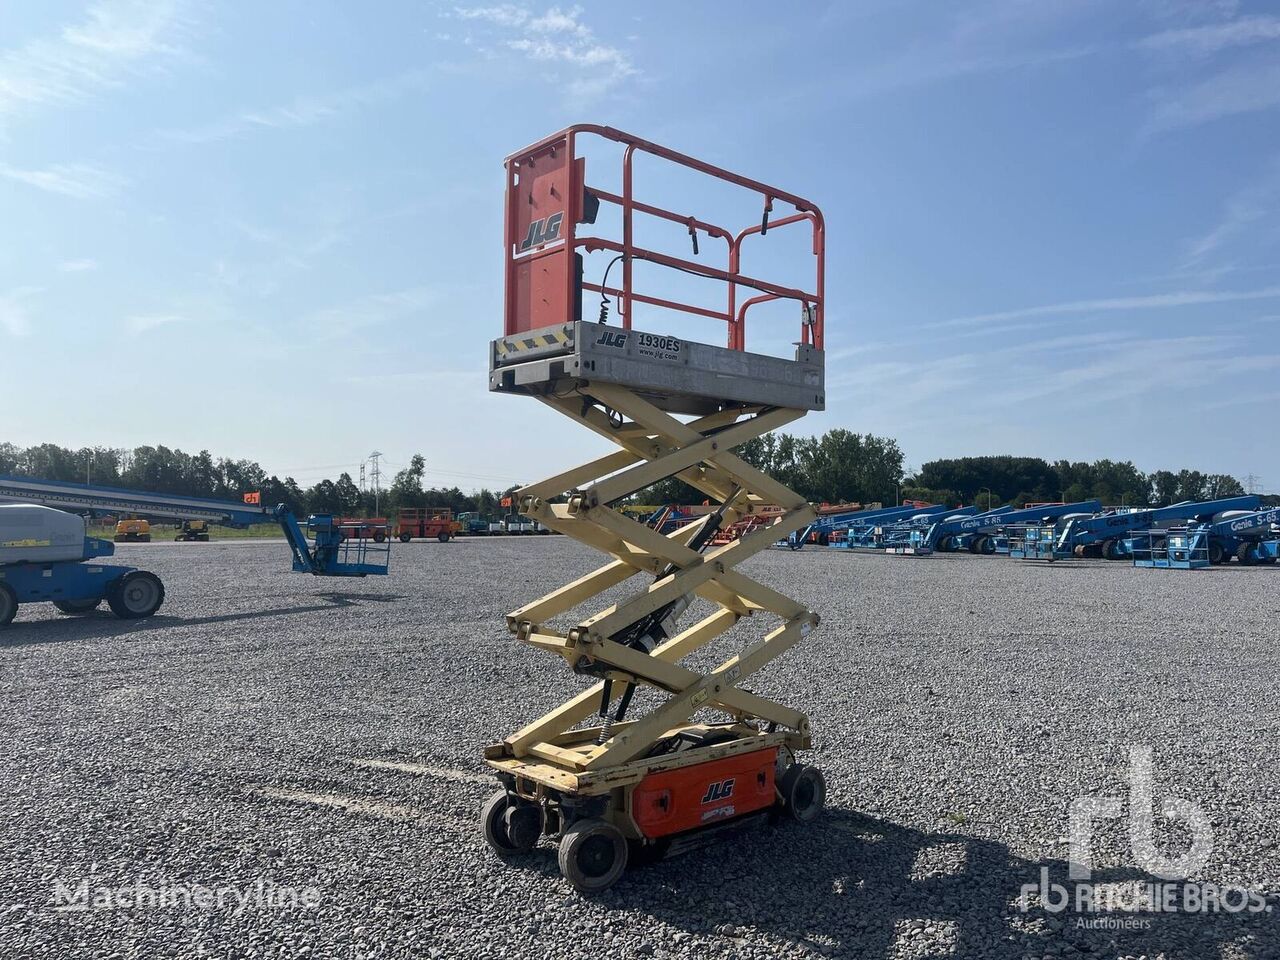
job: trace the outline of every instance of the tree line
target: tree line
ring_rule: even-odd
[[[1142,472],[1131,462],[1106,460],[1087,462],[1008,456],[963,457],[930,461],[910,475],[904,469],[904,456],[894,439],[835,428],[819,436],[797,436],[780,432],[756,438],[737,448],[739,457],[817,503],[893,503],[911,499],[954,505],[1099,500],[1106,505],[1157,505],[1238,495],[1246,492],[1235,477],[1186,469]],[[140,446],[130,450],[102,447],[70,449],[49,443],[25,448],[0,442],[0,474],[79,482],[189,496],[240,501],[244,493],[260,492],[263,504],[285,503],[298,514],[327,513],[344,516],[391,515],[405,507],[442,507],[496,517],[510,511],[500,501],[511,489],[465,492],[458,488],[426,488],[426,458],[416,453],[385,490],[361,489],[347,471],[304,488],[291,477],[270,474],[256,461],[212,456],[207,450],[192,454],[162,446]],[[628,499],[635,504],[702,503],[704,495],[676,479],[666,479]],[[1280,497],[1266,497],[1264,502],[1280,504]]]

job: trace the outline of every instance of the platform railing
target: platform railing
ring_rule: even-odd
[[[751,306],[787,298],[803,305],[799,343],[824,348],[825,226],[818,206],[801,197],[604,125],[573,125],[507,158],[508,203],[507,258],[507,335],[517,333],[512,277],[520,260],[512,232],[518,214],[513,208],[520,162],[549,150],[552,157],[561,141],[567,149],[569,186],[565,213],[556,240],[563,240],[570,252],[613,251],[621,262],[621,287],[567,277],[566,302],[572,303],[584,290],[616,297],[623,328],[631,329],[635,302],[725,322],[729,349],[745,350],[746,316]],[[635,157],[641,152],[758,194],[761,198],[761,220],[736,231],[635,198]],[[748,238],[767,235],[768,231],[804,223],[810,226],[813,255],[816,259],[813,288],[807,291],[742,272],[743,245]],[[726,307],[722,311],[635,290],[633,267],[636,260],[726,283]],[[696,256],[698,232],[726,243],[725,269],[641,247],[635,243],[636,214],[649,216],[687,227]],[[585,184],[584,166],[577,154],[578,140],[587,134],[624,145],[621,195]],[[596,236],[577,236],[577,228],[586,196],[618,206],[622,212],[622,241]],[[790,204],[796,212],[771,221],[774,202]],[[739,304],[739,287],[757,292]]]

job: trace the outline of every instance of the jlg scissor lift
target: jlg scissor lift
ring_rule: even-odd
[[[823,308],[824,227],[819,208],[799,197],[604,126],[579,125],[556,134],[507,158],[505,332],[491,344],[490,390],[529,395],[620,447],[617,451],[517,491],[518,512],[608,554],[612,562],[508,614],[507,625],[518,640],[560,656],[593,686],[484,752],[502,784],[482,810],[486,841],[503,858],[524,854],[544,835],[558,836],[560,871],[579,891],[600,891],[618,880],[632,854],[659,855],[722,829],[783,812],[804,823],[818,816],[827,788],[820,772],[795,760],[811,743],[806,715],[747,690],[749,677],[807,635],[820,619],[802,604],[737,571],[739,563],[814,521],[815,513],[802,497],[732,454],[733,448],[824,407]],[[640,156],[735,186],[761,216],[737,233],[634,197],[634,162]],[[667,477],[677,477],[720,505],[716,511],[664,535],[612,508],[615,503]],[[811,233],[812,285],[801,290],[761,278],[760,239],[790,225]],[[745,318],[753,305],[789,299],[801,321],[793,360],[745,351]],[[677,271],[714,281],[726,292],[725,309],[709,309],[633,289],[633,264],[644,261],[648,272],[674,278]],[[725,322],[728,345],[721,347],[632,328],[637,303]],[[727,244],[724,267],[658,252],[635,242],[635,226],[641,220],[687,233],[696,257],[699,235]],[[771,618],[771,624],[712,670],[693,669],[678,662],[753,615]],[[586,185],[586,144],[622,152],[621,194]],[[767,510],[770,522],[728,543],[713,544],[716,532]],[[617,602],[570,615],[634,576],[642,581]],[[620,240],[593,229],[601,204],[614,205]],[[627,716],[638,687],[651,688],[660,702],[642,716]],[[600,321],[582,319],[583,297],[590,292],[601,296]],[[587,279],[585,264],[593,252],[609,266]],[[742,266],[744,244],[755,254],[749,274]],[[606,323],[609,297],[616,298],[617,321]],[[683,628],[677,621],[692,608],[699,618]],[[607,283],[613,265],[620,264],[618,286]],[[794,210],[770,219],[775,203]]]

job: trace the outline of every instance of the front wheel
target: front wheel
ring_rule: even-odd
[[[808,823],[817,818],[825,802],[826,786],[824,775],[816,768],[793,763],[783,776],[778,788],[788,815],[797,822]]]
[[[558,862],[562,874],[579,892],[594,893],[602,891],[613,885],[621,876],[627,864],[628,846],[625,838],[618,828],[602,819],[585,818],[577,821],[563,833],[558,850]]]
[[[0,583],[0,627],[7,626],[15,617],[18,605],[16,594],[7,584]]]
[[[412,535],[406,532],[399,535],[399,540],[403,543],[408,543],[412,540]]]
[[[101,598],[95,599],[75,601],[59,600],[53,601],[54,607],[62,613],[69,615],[81,615],[86,614],[96,609],[101,602]]]
[[[112,583],[107,594],[107,602],[113,613],[120,618],[128,620],[145,618],[154,614],[162,605],[165,594],[162,582],[153,574],[143,571],[131,571]]]
[[[440,532],[437,537],[438,541],[442,543],[447,543],[450,538],[450,534],[447,532]]]
[[[384,543],[387,538],[386,532],[382,530],[378,530],[373,534],[373,538],[376,543]]]

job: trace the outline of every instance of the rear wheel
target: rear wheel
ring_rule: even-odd
[[[1255,556],[1252,543],[1244,542],[1237,548],[1236,555],[1241,564],[1251,566],[1256,564],[1257,560]]]
[[[412,540],[412,535],[407,532],[399,534],[399,538],[402,543],[408,543]]]
[[[382,530],[374,531],[373,537],[374,541],[378,543],[386,542],[387,536],[386,532]]]
[[[16,615],[18,603],[16,595],[12,588],[6,584],[0,583],[0,628],[8,625]]]
[[[438,541],[442,543],[447,543],[450,538],[450,534],[447,532],[442,532],[437,535]]]
[[[159,609],[163,602],[165,594],[162,582],[153,574],[143,571],[131,571],[112,583],[107,594],[107,602],[113,613],[122,619],[138,619],[151,616]]]
[[[629,847],[620,829],[605,821],[593,818],[586,818],[577,821],[563,833],[558,850],[558,861],[562,875],[580,892],[591,893],[605,890],[619,879],[626,867]]]
[[[1122,559],[1120,543],[1118,540],[1106,540],[1102,547],[1102,555],[1104,559],[1113,561]]]
[[[532,849],[541,833],[541,821],[539,808],[531,804],[522,804],[504,789],[495,792],[483,806],[481,816],[482,829],[487,844],[499,856],[505,859],[526,854]]]
[[[101,602],[101,598],[95,599],[76,601],[59,600],[53,601],[54,607],[62,613],[70,615],[80,615],[88,613],[96,609]]]
[[[825,778],[817,768],[793,763],[783,776],[778,788],[788,815],[793,819],[802,823],[812,822],[819,815],[825,801],[826,791]]]
[[[1219,565],[1229,562],[1230,556],[1220,542],[1211,541],[1208,547],[1208,558],[1210,563],[1214,565]]]

